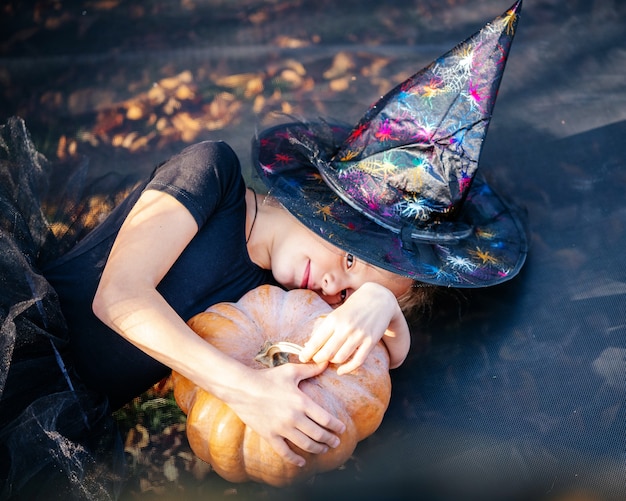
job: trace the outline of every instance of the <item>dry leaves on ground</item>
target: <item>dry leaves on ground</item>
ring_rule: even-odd
[[[169,378],[167,378],[119,410],[115,414],[124,442],[124,450],[128,466],[127,490],[134,496],[149,494],[162,496],[185,490],[185,486],[200,482],[211,473],[211,466],[197,458],[190,448],[185,433],[185,416],[175,403]]]

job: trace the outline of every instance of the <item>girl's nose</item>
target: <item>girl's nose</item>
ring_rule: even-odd
[[[348,294],[347,284],[344,283],[331,273],[327,273],[322,280],[322,296],[330,305],[340,304],[345,300],[349,293]]]
[[[324,295],[331,296],[338,294],[341,290],[341,288],[335,275],[331,273],[326,273],[323,277],[321,285],[322,289]]]

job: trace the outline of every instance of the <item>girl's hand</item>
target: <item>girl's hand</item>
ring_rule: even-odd
[[[397,367],[405,360],[410,344],[410,335],[408,326],[395,297],[388,289],[381,285],[369,282],[363,285],[349,296],[346,301],[318,323],[300,356],[300,362],[312,361],[319,363],[328,362],[339,364],[338,374],[346,374],[363,364],[368,355],[381,338],[389,351],[391,368]]]
[[[241,420],[253,429],[266,440],[279,455],[287,461],[301,467],[305,465],[305,460],[289,447],[287,440],[303,450],[315,454],[323,453],[340,445],[339,437],[345,430],[345,425],[317,404],[297,387],[300,381],[316,376],[326,370],[327,364],[285,364],[278,367],[255,372],[253,377],[242,391],[233,394],[228,403]]]

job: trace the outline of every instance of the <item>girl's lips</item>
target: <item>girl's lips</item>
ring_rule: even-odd
[[[309,259],[305,268],[303,278],[300,287],[302,289],[308,289],[310,270],[310,261]]]

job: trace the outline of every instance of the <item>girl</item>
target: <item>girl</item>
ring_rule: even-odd
[[[264,197],[246,189],[237,155],[223,142],[203,142],[189,147],[157,168],[149,180],[140,185],[95,229],[59,258],[46,259],[51,234],[37,200],[44,160],[36,153],[20,120],[12,120],[2,130],[4,157],[1,192],[3,265],[6,269],[3,306],[0,459],[6,480],[4,494],[42,486],[60,470],[70,480],[69,487],[46,490],[62,496],[101,497],[120,476],[107,453],[113,449],[109,408],[115,409],[163,378],[173,369],[226,402],[246,424],[263,436],[286,460],[302,466],[304,460],[288,446],[287,440],[306,451],[319,454],[336,445],[345,425],[298,390],[298,383],[323,371],[329,362],[340,364],[344,373],[359,366],[379,339],[388,347],[392,368],[402,364],[409,350],[410,336],[404,313],[427,299],[430,286],[479,287],[493,285],[516,276],[524,261],[528,242],[521,218],[475,172],[517,19],[519,3],[477,33],[381,98],[354,128],[324,122],[283,124],[260,133],[253,144],[253,161],[271,196]],[[201,340],[185,323],[193,315],[218,302],[235,301],[251,289],[267,283],[314,290],[335,308],[310,337],[299,363],[253,372]],[[41,453],[37,460],[26,461],[24,452]]]
[[[346,362],[343,370],[348,371],[359,365],[369,350],[383,335],[395,367],[403,361],[409,349],[409,329],[395,297],[410,291],[412,280],[371,266],[321,240],[277,203],[265,203],[245,187],[236,155],[224,142],[205,142],[189,147],[158,168],[149,183],[128,197],[105,222],[60,259],[45,267],[45,276],[59,294],[65,315],[72,328],[70,344],[73,362],[84,383],[106,395],[114,408],[124,404],[175,369],[228,403],[245,422],[256,428],[287,459],[301,464],[302,459],[285,444],[285,437],[306,451],[321,452],[335,445],[344,425],[297,390],[297,382],[323,371],[328,361]],[[332,304],[340,305],[309,345],[303,361],[311,357],[318,363],[253,374],[200,339],[184,321],[218,301],[234,301],[249,290],[263,283],[277,283],[287,288],[311,288]]]

